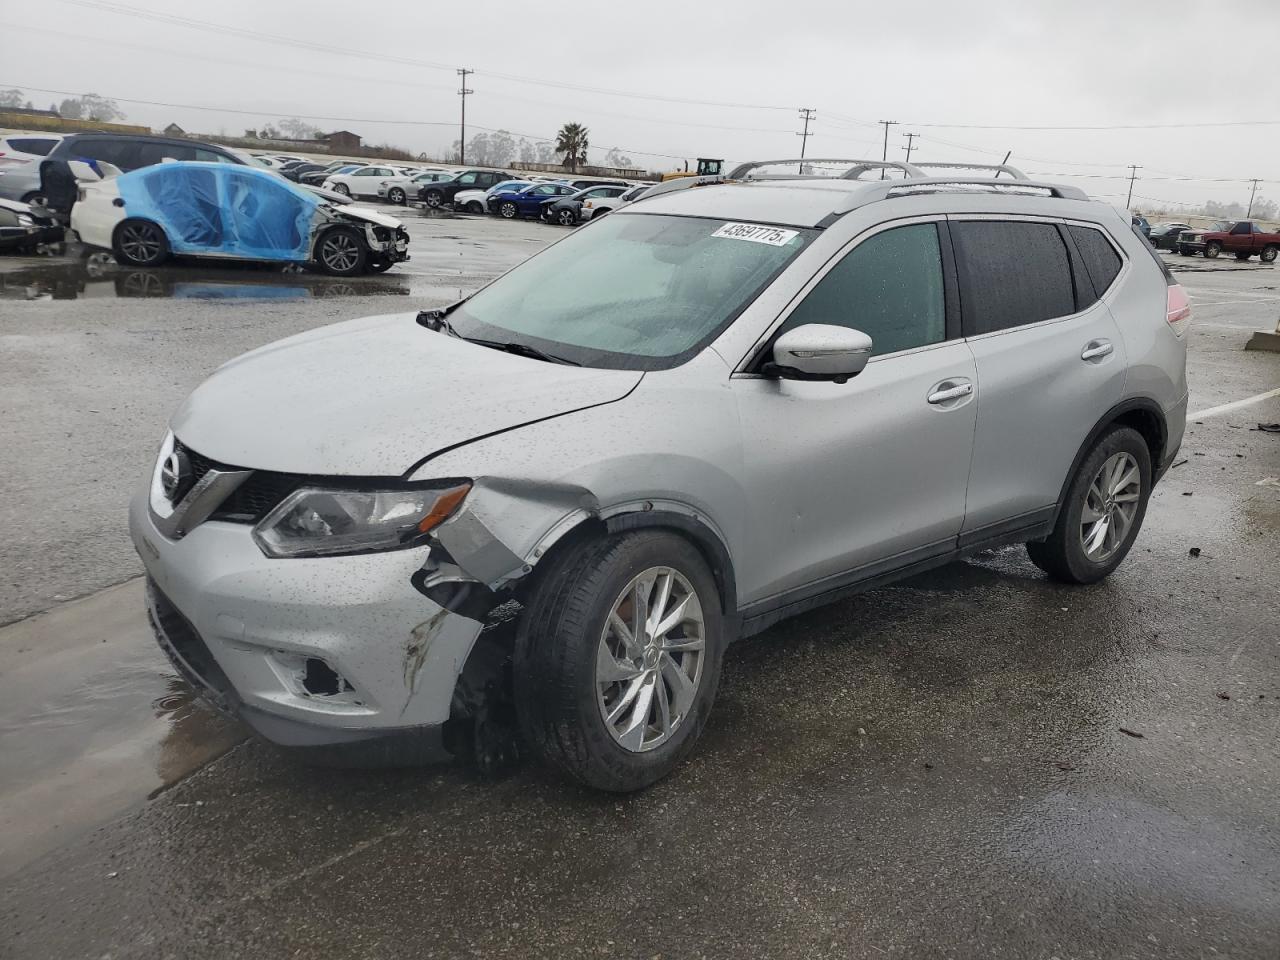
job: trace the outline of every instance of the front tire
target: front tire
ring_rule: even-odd
[[[112,248],[117,261],[126,265],[142,267],[154,267],[168,259],[170,252],[167,238],[162,228],[156,223],[145,220],[125,220],[114,231]]]
[[[436,190],[430,190],[425,195],[424,199],[427,206],[434,209],[441,207],[444,201],[442,192]]]
[[[334,185],[334,191],[349,197],[350,195],[350,188],[345,184],[339,183]]]
[[[330,275],[347,277],[363,274],[368,255],[364,240],[359,231],[351,227],[341,226],[332,229],[325,233],[317,245],[315,258],[324,272]]]
[[[483,214],[485,211],[483,204],[479,201],[473,200],[467,203],[465,212],[475,214]]]
[[[1220,242],[1215,241],[1211,241],[1204,247],[1204,256],[1210,259],[1217,258],[1220,254],[1222,250],[1222,246]]]
[[[557,219],[559,224],[566,227],[574,225],[578,221],[574,211],[568,208],[562,208],[557,215]]]
[[[701,554],[689,541],[669,531],[652,530],[602,538],[572,548],[543,571],[518,628],[513,671],[516,708],[522,733],[538,755],[561,772],[591,788],[615,792],[638,791],[670,773],[690,750],[707,722],[718,684],[724,643],[723,616],[717,586]]]
[[[1046,540],[1027,542],[1026,548],[1032,562],[1054,579],[1073,584],[1088,584],[1102,580],[1118,567],[1129,551],[1141,527],[1152,486],[1152,466],[1149,450],[1143,437],[1134,428],[1115,426],[1102,435],[1080,465],[1068,489],[1053,531]]]
[[[513,219],[517,217],[518,213],[518,207],[514,202],[506,201],[500,205],[499,210],[500,215],[506,219]]]
[[[403,189],[397,187],[393,187],[388,192],[388,199],[393,203],[399,205],[404,205],[406,201],[406,195]]]

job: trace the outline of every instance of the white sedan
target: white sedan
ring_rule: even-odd
[[[380,182],[377,189],[377,196],[397,204],[405,204],[407,199],[411,197],[416,199],[419,191],[425,184],[450,179],[455,175],[451,172],[440,169],[430,168],[391,177]]]
[[[369,165],[343,174],[330,175],[321,185],[325,188],[354,197],[379,197],[379,186],[382,181],[392,178],[405,176],[408,168]]]

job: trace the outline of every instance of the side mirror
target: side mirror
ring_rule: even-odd
[[[861,331],[842,326],[823,324],[807,324],[785,332],[773,345],[773,361],[764,364],[763,373],[785,379],[844,382],[863,371],[870,356],[873,345],[872,339]]]

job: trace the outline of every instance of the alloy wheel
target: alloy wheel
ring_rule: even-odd
[[[359,248],[355,239],[348,234],[339,232],[333,234],[324,241],[321,250],[321,257],[326,266],[336,272],[341,273],[353,269],[359,260]]]
[[[705,621],[699,597],[687,577],[671,567],[651,567],[632,579],[614,601],[598,642],[595,672],[598,707],[612,738],[628,752],[648,752],[666,743],[687,720],[701,682],[705,647]]]
[[[144,223],[126,224],[120,234],[119,245],[122,252],[132,261],[138,263],[150,263],[159,257],[162,249],[162,242],[153,226]]]
[[[562,209],[558,215],[560,224],[566,226],[572,225],[575,219],[572,211],[568,209]]]
[[[1118,452],[1104,462],[1086,491],[1080,522],[1080,537],[1086,556],[1097,564],[1107,561],[1123,544],[1131,528],[1139,506],[1142,490],[1141,471],[1135,458],[1126,452]]]

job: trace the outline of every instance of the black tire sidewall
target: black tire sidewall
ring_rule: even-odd
[[[315,261],[327,275],[348,277],[356,276],[364,272],[368,259],[368,251],[362,239],[355,228],[346,226],[340,226],[332,229],[323,234],[317,244],[316,248]],[[356,240],[358,254],[355,265],[348,270],[340,271],[331,268],[323,259],[323,249],[326,242],[333,236],[340,233],[350,234]]]
[[[1277,259],[1278,249],[1275,247],[1266,247],[1260,253],[1260,261],[1269,263],[1273,262]]]
[[[164,230],[157,224],[148,220],[136,219],[127,219],[116,226],[112,239],[112,252],[118,261],[130,266],[145,267],[154,267],[164,262],[170,254],[170,249],[167,237]],[[125,254],[120,243],[120,235],[128,227],[135,225],[144,225],[149,227],[157,233],[160,241],[160,249],[154,259],[147,261],[138,260]]]
[[[718,688],[725,641],[724,620],[717,584],[699,550],[679,534],[654,529],[621,535],[590,543],[586,563],[551,572],[526,618],[525,642],[517,642],[516,671],[517,705],[535,742],[550,728],[569,726],[576,747],[571,758],[541,750],[544,756],[585,785],[618,793],[642,789],[667,775],[685,756],[705,727]],[[620,592],[638,573],[655,566],[669,566],[679,571],[696,590],[704,615],[705,643],[700,684],[692,707],[671,740],[657,748],[639,753],[624,749],[612,736],[599,709],[595,679],[597,645],[607,617]],[[586,612],[577,631],[563,631],[558,613],[576,600]]]
[[[1152,463],[1146,441],[1138,432],[1128,427],[1115,427],[1102,436],[1082,462],[1069,488],[1056,533],[1060,538],[1063,560],[1072,580],[1079,583],[1091,583],[1105,578],[1123,562],[1141,530],[1152,489]],[[1112,556],[1100,563],[1088,557],[1079,536],[1085,493],[1105,461],[1118,452],[1128,452],[1138,463],[1141,477],[1142,491],[1137,511],[1125,540]]]

